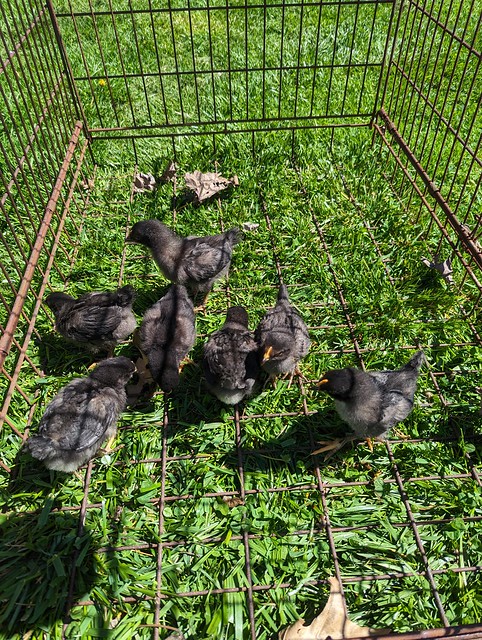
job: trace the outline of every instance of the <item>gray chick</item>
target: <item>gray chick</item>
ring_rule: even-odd
[[[42,461],[47,468],[69,473],[74,471],[87,462],[96,454],[104,440],[113,438],[116,432],[116,423],[126,404],[125,386],[135,370],[134,362],[122,356],[102,361],[87,377],[75,379],[60,390],[48,405],[39,424],[39,435],[30,436],[26,444],[27,449],[33,457]]]
[[[239,305],[228,309],[226,319],[222,328],[211,334],[204,348],[203,357],[203,370],[208,390],[226,405],[235,405],[252,394],[257,375],[259,371],[257,344],[254,339],[254,334],[248,329],[248,315],[245,309]]]
[[[87,347],[91,351],[105,350],[110,351],[120,342],[129,336],[135,330],[137,323],[132,308],[136,292],[129,284],[114,291],[106,292],[95,292],[87,293],[76,299],[69,295],[61,292],[55,292],[50,294],[45,301],[54,314],[56,330],[68,340]]]
[[[290,303],[286,284],[281,284],[279,288],[277,303],[275,307],[267,311],[255,331],[255,337],[260,349],[261,366],[272,377],[289,373],[292,377],[297,370],[298,363],[308,352],[311,343],[306,325],[298,313]]]
[[[237,228],[233,228],[221,234],[203,237],[181,237],[164,224],[157,220],[153,219],[138,222],[134,225],[125,242],[130,243],[139,243],[149,248],[154,259],[164,276],[173,282],[186,286],[194,296],[200,293],[207,295],[216,280],[227,274],[230,265],[233,247],[243,239],[243,233]]]
[[[179,383],[179,366],[181,362],[193,346],[196,338],[194,307],[185,287],[181,285],[173,285],[163,297],[148,309],[144,315],[137,338],[139,347],[148,360],[151,375],[163,391],[168,392],[172,391]]]
[[[385,438],[390,429],[409,415],[413,408],[414,395],[421,366],[425,360],[424,351],[418,351],[404,366],[397,370],[371,371],[365,372],[356,368],[347,368],[328,371],[316,385],[318,389],[327,393],[334,399],[336,409],[341,418],[351,427],[355,435],[343,439],[320,443],[326,445],[312,453],[314,454],[332,450],[331,455],[346,443],[356,439]]]

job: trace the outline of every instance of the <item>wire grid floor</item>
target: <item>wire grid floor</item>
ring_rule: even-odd
[[[327,404],[309,389],[330,362],[368,366],[378,349],[362,331],[377,330],[378,321],[360,321],[345,293],[346,282],[332,259],[337,238],[330,237],[320,211],[311,204],[305,173],[294,169],[298,182],[297,198],[301,197],[335,294],[334,300],[319,300],[300,306],[313,338],[312,362],[304,369],[308,379],[296,378],[291,389],[282,381],[274,392],[269,388],[243,408],[225,409],[204,394],[197,365],[187,365],[181,386],[169,400],[158,394],[150,410],[124,415],[119,431],[120,450],[110,459],[94,459],[83,472],[83,500],[57,506],[58,498],[50,501],[46,513],[66,512],[78,519],[77,535],[91,534],[98,577],[91,592],[79,596],[76,574],[83,573],[78,550],[74,551],[68,571],[70,577],[63,633],[65,638],[93,608],[107,628],[114,628],[136,610],[139,637],[165,637],[171,628],[178,628],[189,637],[200,637],[195,611],[211,616],[211,629],[216,637],[241,637],[237,622],[244,626],[244,637],[259,639],[274,636],[265,611],[284,605],[278,619],[281,629],[304,607],[308,618],[318,612],[325,599],[327,576],[334,575],[341,581],[352,617],[374,627],[385,628],[374,603],[384,589],[394,594],[390,606],[395,630],[417,629],[417,614],[402,623],[396,619],[397,597],[422,596],[435,628],[464,623],[450,604],[460,584],[470,584],[480,595],[482,498],[477,443],[481,440],[474,409],[471,414],[472,428],[461,438],[460,399],[451,397],[451,383],[458,375],[475,382],[481,371],[477,366],[453,373],[430,364],[422,373],[431,393],[417,392],[417,419],[423,421],[423,411],[455,416],[455,423],[431,437],[391,438],[371,452],[363,444],[344,451],[328,463],[310,455],[320,437],[346,431]],[[244,240],[250,250],[235,256],[229,280],[213,292],[206,316],[199,316],[195,360],[208,333],[222,323],[226,305],[250,299],[259,316],[275,300],[277,284],[274,280],[259,287],[270,292],[261,306],[255,300],[259,282],[246,288],[235,272],[247,266],[257,242],[255,231]],[[106,180],[102,209],[88,212],[83,224],[92,231],[99,223],[114,227],[124,214],[126,231],[139,215],[136,204],[149,196],[124,197],[133,175],[122,175]],[[292,239],[282,231],[282,222],[260,189],[258,221],[269,238],[268,253],[277,276],[288,279],[291,296],[308,285],[291,272],[285,257]],[[385,358],[397,351],[399,365],[421,346],[435,354],[455,347],[469,352],[482,344],[471,320],[464,318],[471,339],[428,345],[412,342],[382,348]],[[123,249],[118,281],[139,283],[131,264],[143,264],[142,286],[158,294],[160,277],[150,259]],[[396,283],[375,226],[360,218],[387,280]],[[334,162],[348,201],[356,204],[354,175],[349,179]],[[76,264],[83,245],[75,249],[67,285],[82,286]],[[237,192],[228,200],[215,203],[219,226],[227,228],[226,211]],[[228,601],[235,618],[216,621],[214,612]],[[262,399],[271,394],[281,399],[279,411],[266,411]],[[410,557],[398,557],[397,547],[403,537],[410,537]],[[207,531],[194,531],[194,520],[204,514]],[[326,324],[319,319],[336,305],[337,310]],[[459,530],[460,547],[452,543],[455,522]],[[446,510],[439,498],[444,491],[449,499]],[[258,262],[254,267],[261,279],[265,269]],[[273,522],[262,516],[263,510],[276,515]],[[334,346],[339,333],[345,337],[342,346]],[[185,214],[174,209],[174,224]],[[473,495],[472,505],[463,504],[466,495]],[[401,426],[410,434],[410,418]],[[334,334],[325,341],[318,339],[329,331]],[[415,459],[420,463],[418,474],[413,473]],[[297,609],[288,607],[293,598]]]

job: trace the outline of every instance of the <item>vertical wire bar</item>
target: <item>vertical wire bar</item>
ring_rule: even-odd
[[[337,45],[337,41],[339,28],[341,7],[340,1],[337,5],[337,10],[336,23],[334,31],[333,45],[333,49],[330,68],[330,73],[328,85],[327,98],[326,106],[325,115],[329,115],[330,99],[333,80],[333,73],[336,66],[335,63]]]
[[[296,67],[295,86],[294,107],[293,114],[296,119],[297,113],[298,100],[299,90],[299,81],[301,60],[303,29],[304,7],[304,0],[301,0],[301,5],[299,8],[299,24],[298,41],[297,62]]]
[[[116,126],[120,126],[120,120],[117,108],[117,101],[114,96],[110,75],[104,53],[104,48],[102,45],[101,38],[99,34],[99,29],[97,15],[92,5],[92,0],[88,0],[90,12],[96,40],[102,62],[102,66],[108,89],[110,98],[110,104],[115,120]],[[101,113],[100,112],[98,115],[101,123],[105,122]],[[83,47],[79,39],[79,49],[81,50],[83,56]],[[98,17],[107,20],[107,16],[100,16]],[[96,100],[94,90],[94,100]],[[105,126],[103,123],[101,126]]]
[[[91,459],[88,464],[85,472],[83,497],[79,513],[79,518],[76,538],[80,538],[84,532],[88,501],[88,495],[90,484],[93,463]],[[72,559],[69,581],[69,585],[64,614],[64,620],[68,619],[74,603],[74,595],[76,580],[76,562],[79,555],[79,549],[75,549]],[[69,622],[65,621],[62,627],[62,640],[66,640],[71,637],[68,633]]]
[[[125,67],[123,55],[116,24],[115,14],[112,5],[112,0],[108,0],[108,4],[115,38],[118,56],[119,61],[121,66],[123,79],[130,111],[134,128],[138,127],[137,126],[137,121],[134,110]]]
[[[284,43],[285,15],[285,0],[282,0],[281,29],[280,54],[279,80],[278,101],[278,118],[281,118],[282,90],[283,80],[283,65]]]
[[[188,13],[189,27],[190,32],[191,54],[193,69],[193,82],[195,90],[196,97],[197,117],[199,123],[201,120],[199,94],[197,74],[195,53],[194,42],[194,37],[192,23],[192,17],[191,0],[187,0]]]
[[[76,86],[72,69],[64,45],[61,35],[54,8],[51,0],[46,0],[47,5],[54,30],[55,36],[67,76],[73,102],[75,107],[77,118],[83,122],[84,135],[91,141],[87,120],[83,108]]]
[[[355,37],[357,28],[359,11],[360,4],[356,3],[355,8],[355,14],[352,35],[351,43],[348,62],[348,67],[346,71],[346,75],[345,86],[344,88],[342,102],[340,110],[340,114],[344,114],[345,103],[349,85],[350,74],[352,66],[353,54],[355,43]]]
[[[262,119],[264,120],[266,117],[266,41],[267,19],[267,9],[265,4],[263,7],[263,25],[262,48]]]
[[[398,35],[403,7],[403,0],[398,3],[394,2],[392,5],[382,59],[374,102],[374,115],[372,119],[372,126],[376,115],[380,109],[384,107],[385,100],[391,75],[390,71],[394,64],[394,57],[398,42]],[[386,109],[388,113],[391,113],[392,100],[395,81],[393,77],[392,86],[392,91],[390,95],[390,102]],[[397,17],[394,29],[393,24],[395,13],[397,11]],[[382,81],[385,74],[385,82]],[[406,28],[406,22],[404,28]]]
[[[181,77],[179,71],[178,59],[174,26],[173,13],[172,9],[171,0],[168,0],[169,16],[172,41],[174,62],[177,82],[177,87],[178,91],[180,108],[181,112],[181,121],[184,125],[185,121],[185,117],[183,105],[181,84],[180,79]]]
[[[423,143],[419,146],[419,139],[421,132],[421,128],[418,129],[417,135],[413,144],[413,148],[420,149],[419,153],[419,157],[423,157],[427,139],[431,138],[430,131],[433,118],[435,114],[435,109],[440,91],[443,83],[439,82],[433,101],[432,99],[433,108],[430,109],[430,113],[426,127],[425,135]],[[436,72],[438,69],[441,77],[445,77],[445,72],[450,56],[453,40],[449,38],[449,43],[442,69],[440,70],[437,64],[434,63],[431,77],[427,85],[432,88]],[[437,62],[438,62],[442,54],[445,33],[442,32],[439,43],[438,49],[434,57]],[[435,26],[433,32],[432,39],[430,43],[428,57],[432,60],[432,51],[436,36],[441,31]],[[430,89],[428,89],[421,116],[421,120],[424,122],[426,110],[430,102]],[[440,3],[439,12],[435,19],[439,21],[443,5]],[[421,90],[418,98],[418,102],[420,101],[422,92]],[[454,1],[451,0],[450,10]],[[460,4],[459,9],[459,14],[462,5]],[[414,126],[412,122],[412,131]]]
[[[251,569],[249,542],[248,532],[244,526],[242,534],[245,557],[245,574],[248,585],[247,592],[247,600],[250,623],[250,632],[252,640],[256,640],[256,635],[253,596],[253,587]],[[238,470],[240,482],[240,497],[244,505],[246,497],[245,490],[244,465],[242,447],[241,426],[239,416],[239,408],[237,404],[234,409],[235,433],[235,441],[237,453],[238,465]]]
[[[376,29],[377,13],[379,4],[375,4],[373,11],[373,17],[370,30],[365,61],[359,98],[357,106],[357,113],[360,113],[362,108],[362,101],[364,93],[366,79],[368,68],[370,64],[370,56],[374,33]],[[376,115],[378,98],[376,96],[374,103],[372,114],[372,119]],[[380,64],[379,79],[380,84],[384,69],[383,58]],[[390,22],[387,31],[387,39],[385,43],[386,47],[388,40],[391,31]]]
[[[395,86],[390,93],[390,100],[386,112],[391,114],[391,118],[395,123],[397,114],[401,114],[402,110],[400,106],[400,102],[403,82],[408,82],[403,78],[402,71],[405,67],[409,52],[409,44],[412,40],[413,27],[416,15],[414,10],[412,13],[411,25],[409,29],[409,19],[404,20],[403,25],[403,32],[399,42],[399,49],[395,63],[393,55],[396,49],[394,46],[391,58],[391,63],[395,66],[395,70],[394,74],[399,76],[397,91],[395,92]],[[400,8],[397,23],[397,30],[399,29],[403,5]],[[404,59],[402,59],[404,54]]]
[[[418,113],[420,102],[424,96],[424,105],[420,117],[420,121],[423,122],[426,108],[429,101],[430,89],[432,86],[435,73],[437,69],[437,65],[433,65],[432,75],[428,83],[428,88],[425,95],[423,89],[428,67],[422,63],[423,55],[419,55],[416,71],[413,80],[414,88],[418,83],[419,91],[413,91],[412,98],[416,94],[414,113]],[[426,17],[426,26],[423,38],[423,52],[427,51],[427,59],[433,59],[433,49],[436,37],[440,33],[436,27],[432,25],[430,20]],[[417,135],[413,143],[412,147],[418,149],[418,140],[423,127],[417,125],[416,130]],[[409,131],[406,135],[407,141],[411,140],[415,125],[415,118],[411,118],[411,125]],[[443,33],[442,35],[436,57],[437,61],[443,45]],[[442,3],[439,4],[438,15],[434,17],[436,21],[439,21],[442,10]],[[433,27],[432,36],[428,42],[428,32],[431,25]],[[422,76],[417,84],[416,80],[420,69],[422,69]],[[431,109],[431,117],[434,113],[434,109]],[[448,51],[445,62],[449,59]],[[450,9],[454,1],[450,1]],[[450,51],[451,42],[450,41],[449,50]],[[428,126],[426,134],[428,136]]]
[[[161,541],[164,533],[164,511],[165,505],[167,457],[167,445],[168,441],[167,436],[169,428],[169,400],[166,400],[166,394],[164,394],[164,406],[162,442],[161,459],[161,492],[158,503],[159,512],[158,513],[158,535],[160,540],[157,544],[156,553],[156,591],[155,600],[154,627],[153,640],[159,640],[160,609],[162,585],[162,571],[163,549],[164,545]]]
[[[132,5],[132,0],[129,0],[129,10],[131,18],[133,30],[133,34],[138,62],[139,66],[139,70],[141,77],[147,111],[149,122],[151,126],[153,124],[150,107],[148,93],[146,83],[146,79],[143,68],[142,59],[141,49],[139,45],[139,41],[137,35],[136,19]],[[139,16],[143,16],[140,13]]]
[[[313,66],[312,87],[310,105],[310,110],[309,112],[310,118],[313,114],[313,109],[314,105],[315,93],[317,78],[317,72],[319,64],[318,60],[319,54],[320,31],[321,27],[321,21],[323,5],[320,1],[318,8],[318,15],[317,28],[315,48]]]
[[[154,16],[152,4],[152,0],[149,0],[149,14],[154,45],[156,58],[157,68],[159,80],[161,94],[163,107],[164,111],[165,122],[166,126],[169,122],[166,100],[162,75],[160,61],[159,50],[157,41],[156,30],[154,20]]]
[[[463,102],[463,106],[458,125],[453,136],[452,143],[448,157],[451,157],[457,143],[457,138],[468,107],[468,98],[475,83],[476,76],[481,64],[481,60],[479,56],[476,69],[472,78],[469,90],[467,94],[467,99]],[[468,52],[456,93],[453,99],[453,104],[448,121],[451,123],[460,100],[460,93],[466,82],[466,76],[471,54]],[[479,19],[472,39],[471,46],[474,45],[480,27],[482,23],[482,11],[479,15]],[[455,72],[456,63],[463,46],[459,44],[459,49],[457,53],[456,61],[449,81],[451,85]],[[447,173],[450,163],[446,163],[445,169],[440,180],[440,184],[444,184]],[[449,133],[449,127],[446,127],[442,143],[442,148],[444,147]],[[447,199],[451,195],[457,172],[455,172],[451,187]],[[440,153],[435,167],[434,176],[440,164],[441,155]],[[464,28],[462,38],[464,38],[469,24],[469,17]],[[480,94],[478,100],[478,105],[482,104]],[[476,108],[474,119],[477,112]],[[458,165],[460,167],[460,159]],[[444,108],[446,103],[444,102]]]
[[[232,120],[233,118],[233,107],[232,84],[231,57],[230,25],[229,15],[230,13],[229,0],[225,0],[226,27],[227,58],[228,85],[229,89],[229,119]]]
[[[435,603],[441,619],[445,627],[449,627],[449,623],[445,613],[429,562],[411,508],[396,461],[388,441],[384,441],[392,469],[393,474],[410,523],[411,529],[415,538],[418,550],[421,556],[425,570],[425,574],[431,588]]]
[[[206,0],[207,16],[208,29],[209,51],[210,64],[212,88],[213,108],[214,120],[217,121],[216,93],[215,70],[214,58],[212,37],[211,22],[211,14],[209,0]]]
[[[73,10],[71,0],[69,0],[69,5],[71,20],[76,36],[79,52],[82,60],[90,90],[90,95],[101,127],[106,125],[99,107],[95,89],[85,54],[78,26],[76,17]],[[115,102],[111,86],[104,56],[103,48],[100,40],[91,0],[88,0],[92,25],[102,65],[103,73],[105,77],[110,97],[111,105],[113,109],[117,127],[120,124],[115,107]]]
[[[245,93],[246,115],[246,119],[249,119],[249,63],[248,40],[248,7],[246,4],[244,10],[245,26],[245,30],[244,34],[245,40]]]
[[[410,39],[411,49],[411,55],[410,62],[406,71],[407,78],[404,97],[402,105],[402,112],[406,114],[406,118],[401,118],[399,128],[401,135],[405,137],[406,127],[411,119],[413,123],[413,117],[409,118],[408,114],[412,114],[411,108],[416,92],[412,89],[410,79],[415,87],[417,84],[417,78],[421,62],[421,56],[414,53],[422,47],[427,35],[428,29],[430,24],[428,19],[425,24],[425,31],[423,31],[424,20],[422,15],[419,15],[415,37]],[[431,8],[427,10],[427,0],[424,0],[424,10],[430,12],[433,8],[436,0],[432,0]]]

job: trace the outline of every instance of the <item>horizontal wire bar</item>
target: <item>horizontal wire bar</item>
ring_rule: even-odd
[[[253,10],[303,8],[303,9],[311,7],[319,9],[319,3],[314,2],[293,1],[289,2],[258,4],[230,4],[228,8],[226,4],[220,5],[193,6],[191,5],[183,7],[151,7],[148,9],[122,10],[103,10],[60,12],[56,13],[57,18],[87,17],[127,15],[128,16],[141,14],[174,13],[199,12],[214,12],[221,11],[221,12]],[[323,0],[323,7],[335,6],[366,6],[382,4],[390,5],[393,4],[393,0]]]
[[[213,76],[232,74],[258,73],[271,71],[274,72],[289,72],[293,71],[333,69],[372,68],[380,68],[382,63],[365,63],[316,64],[276,66],[240,68],[198,69],[193,69],[173,71],[165,71],[136,73],[114,74],[103,75],[99,74],[86,76],[75,76],[76,82],[88,82],[92,80],[105,80],[151,78],[189,76],[200,77],[208,75]]]

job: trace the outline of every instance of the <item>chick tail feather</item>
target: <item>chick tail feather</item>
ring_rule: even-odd
[[[284,283],[281,283],[280,288],[279,286],[278,296],[277,298],[278,302],[285,300],[289,301],[288,289]]]
[[[421,349],[411,358],[404,368],[407,369],[413,369],[418,372],[425,361],[426,363],[426,358],[424,353]]]
[[[226,235],[228,240],[233,246],[239,243],[244,239],[244,235],[243,231],[236,227],[235,227],[226,232]]]
[[[38,436],[31,436],[27,442],[27,449],[33,457],[39,460],[46,460],[47,458],[51,458],[59,454],[59,448],[55,445],[53,441],[41,435]]]
[[[117,290],[116,301],[117,305],[121,307],[127,307],[132,304],[135,297],[135,291],[133,287],[129,285],[127,285]]]

